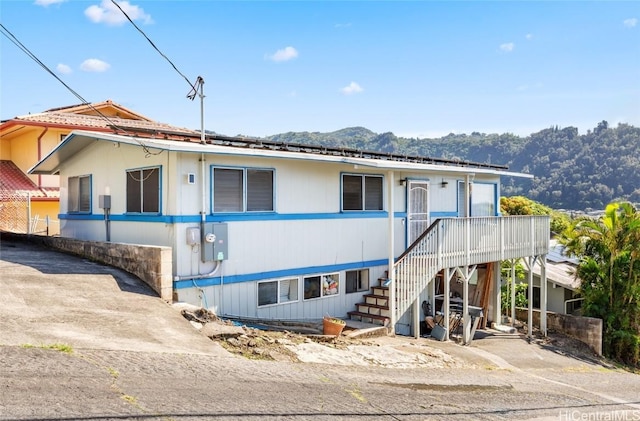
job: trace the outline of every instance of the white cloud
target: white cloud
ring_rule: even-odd
[[[110,68],[110,64],[101,60],[97,59],[87,59],[80,66],[81,70],[88,72],[104,72]]]
[[[500,50],[504,52],[509,53],[513,51],[515,47],[515,44],[511,42],[512,43],[504,43],[499,46]]]
[[[362,92],[364,90],[363,89],[359,84],[355,82],[351,82],[348,86],[341,88],[341,92],[346,95],[349,95]]]
[[[525,38],[528,40],[532,40],[533,38],[533,34],[529,33],[525,35]]]
[[[64,74],[68,74],[72,73],[72,71],[71,67],[65,64],[61,63],[59,63],[56,68],[58,72]]]
[[[117,2],[122,11],[109,0],[104,0],[98,5],[93,5],[87,8],[84,12],[88,19],[95,23],[103,23],[114,26],[123,24],[129,19],[121,12],[123,11],[134,21],[139,20],[146,24],[153,23],[151,16],[145,13],[143,9],[138,6],[131,5],[128,1],[121,1]]]
[[[634,27],[638,24],[638,20],[639,19],[635,18],[624,19],[623,24],[624,26],[630,28]]]
[[[49,6],[49,5],[62,3],[68,0],[35,0],[34,4],[37,5],[45,7]]]
[[[274,54],[266,56],[268,59],[277,62],[288,61],[297,57],[298,56],[298,52],[294,47],[288,46],[283,49],[278,50]]]

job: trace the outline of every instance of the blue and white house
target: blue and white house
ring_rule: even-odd
[[[173,250],[174,296],[181,301],[206,306],[220,315],[265,319],[316,320],[328,314],[337,318],[367,312],[399,333],[418,334],[421,302],[449,295],[449,281],[455,278],[464,285],[464,314],[468,314],[468,284],[478,277],[477,269],[501,260],[529,257],[544,263],[549,244],[549,222],[547,217],[503,217],[499,215],[500,180],[502,176],[530,177],[512,173],[502,166],[303,145],[282,144],[263,140],[213,135],[200,139],[174,133],[167,136],[139,137],[75,130],[29,172],[33,174],[59,174],[61,236],[75,239],[168,246]],[[489,280],[495,283],[484,317],[499,321],[499,269]],[[435,278],[445,279],[443,291],[435,287]],[[444,300],[444,311],[449,311],[449,300]]]

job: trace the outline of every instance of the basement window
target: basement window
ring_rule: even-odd
[[[288,278],[288,279],[260,282],[258,284],[258,307],[276,304],[298,301],[298,278]]]
[[[87,175],[82,176],[68,177],[68,213],[90,213],[91,209],[91,176]]]
[[[352,293],[365,291],[369,290],[369,269],[363,269],[359,270],[346,271],[346,293]]]
[[[338,272],[333,274],[329,274],[307,277],[303,278],[304,286],[304,300],[319,298],[327,296],[337,295],[339,292],[339,276]]]

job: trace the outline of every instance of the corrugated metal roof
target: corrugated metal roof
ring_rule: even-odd
[[[578,258],[572,255],[566,255],[565,245],[559,244],[556,240],[551,240],[550,243],[549,253],[547,255],[547,259],[546,272],[547,280],[574,291],[578,290],[581,284],[581,280],[575,276],[576,267],[579,262]],[[541,275],[541,267],[538,265],[534,265],[533,273],[539,276]]]
[[[218,136],[208,136],[206,145],[187,137],[183,141],[123,136],[98,132],[75,130],[61,143],[28,172],[32,174],[53,174],[57,172],[60,164],[90,144],[101,141],[134,145],[148,149],[226,155],[276,158],[343,163],[381,169],[404,171],[435,171],[455,173],[467,173],[503,175],[532,178],[529,174],[506,172],[503,167],[445,160],[343,149],[302,146],[273,142],[263,142],[257,139],[229,138]]]

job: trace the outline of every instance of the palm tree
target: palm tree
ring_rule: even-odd
[[[615,265],[616,260],[624,250],[627,242],[625,233],[627,229],[625,223],[629,214],[636,213],[631,203],[612,203],[607,205],[603,217],[597,220],[586,218],[576,220],[564,234],[563,239],[568,251],[574,254],[589,257],[600,263],[601,267],[607,269],[608,275],[609,305],[613,305],[613,292]]]
[[[601,218],[596,220],[587,218],[578,219],[565,231],[561,239],[569,252],[581,257],[581,261],[576,270],[576,275],[582,279],[581,291],[584,298],[584,315],[599,317],[604,320],[605,346],[611,353],[622,357],[633,356],[628,362],[637,365],[640,352],[640,215],[630,202],[610,203]]]

